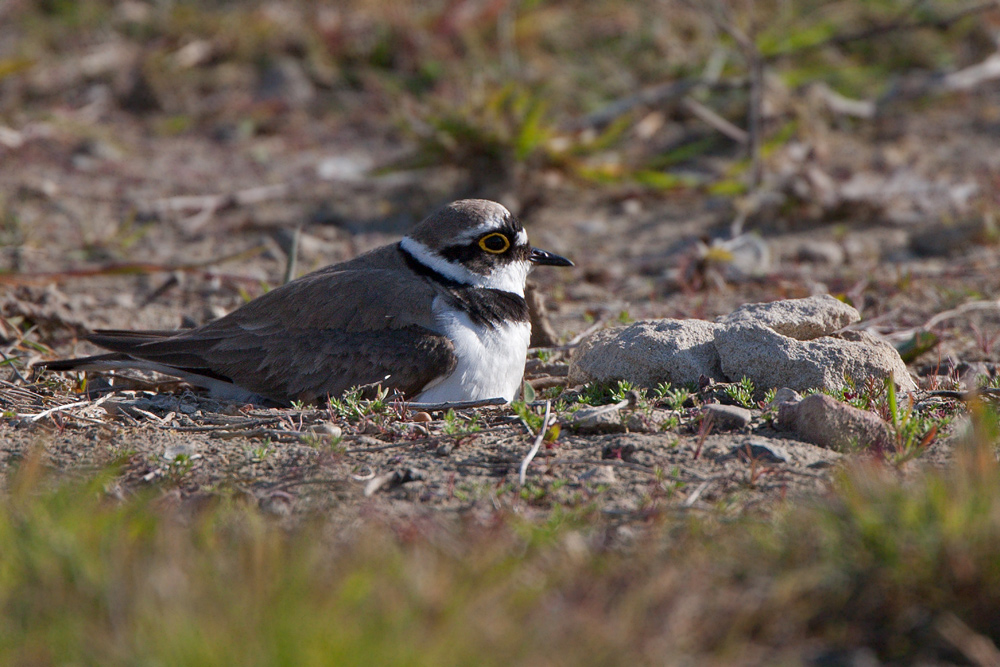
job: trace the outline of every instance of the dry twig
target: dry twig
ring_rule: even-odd
[[[219,273],[206,270],[210,266],[232,261],[250,258],[265,251],[268,247],[261,244],[252,248],[225,256],[201,262],[187,263],[172,265],[149,262],[121,262],[111,263],[100,266],[52,272],[20,273],[0,274],[0,284],[12,285],[63,282],[78,278],[96,277],[112,275],[127,275],[172,272],[194,273],[209,277],[221,277],[236,282],[259,284],[260,279]]]
[[[20,372],[13,363],[10,357],[1,350],[0,351],[0,355],[3,359],[4,364],[8,365],[12,371],[12,377],[16,379],[20,382],[24,384],[28,384],[27,380]]]
[[[288,253],[286,268],[283,278],[283,285],[295,279],[297,271],[297,264],[298,254],[302,230],[302,226],[297,226],[293,232]]]
[[[754,37],[741,30],[731,19],[727,5],[723,2],[715,2],[708,11],[703,5],[692,0],[679,0],[685,5],[693,10],[706,13],[717,27],[731,37],[736,43],[747,65],[750,86],[747,119],[746,139],[745,143],[751,162],[749,187],[752,191],[759,187],[763,175],[761,126],[763,114],[764,76],[764,60],[756,44]]]
[[[963,654],[971,663],[980,667],[993,667],[1000,664],[1000,651],[990,638],[975,631],[954,614],[947,611],[935,620],[933,626],[940,636]]]
[[[711,484],[711,480],[706,480],[697,486],[691,494],[682,503],[684,507],[690,507],[694,505]]]
[[[182,221],[181,225],[187,233],[199,232],[207,224],[217,212],[287,197],[291,190],[290,184],[285,183],[254,187],[233,193],[206,195],[191,195],[170,197],[156,200],[145,207],[162,217],[166,213],[180,213],[194,211],[193,215]]]
[[[490,399],[436,403],[406,403],[407,408],[412,411],[427,411],[425,412],[453,409],[457,410],[460,409],[497,406],[504,405],[508,403],[507,399],[499,398],[494,398]]]
[[[983,61],[975,65],[957,71],[945,76],[940,85],[946,91],[966,91],[971,90],[986,82],[1000,78],[1000,52],[991,55]]]
[[[97,407],[110,398],[111,394],[108,394],[94,401],[88,400],[79,401],[60,405],[47,409],[35,414],[25,414],[20,416],[26,418],[33,423],[38,421],[55,413],[83,406]]]
[[[975,301],[966,303],[953,309],[941,312],[927,320],[920,329],[926,330],[930,330],[935,326],[945,320],[960,316],[969,312],[973,312],[979,310],[993,310],[1000,309],[1000,301],[996,300],[990,300],[988,301]]]
[[[748,133],[727,120],[705,105],[699,102],[691,96],[686,96],[681,103],[685,108],[698,118],[727,137],[740,144],[745,145],[749,142]]]
[[[521,462],[519,470],[519,485],[524,486],[526,471],[532,460],[537,454],[543,440],[548,429],[551,412],[551,401],[547,401],[542,423],[538,430],[535,440],[532,447],[526,456]]]

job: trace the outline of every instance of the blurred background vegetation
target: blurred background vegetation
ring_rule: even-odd
[[[10,123],[34,108],[82,104],[87,95],[112,94],[120,107],[144,119],[155,135],[193,133],[224,141],[289,130],[306,117],[405,142],[412,150],[383,168],[454,164],[474,175],[473,189],[491,179],[509,178],[522,187],[527,176],[545,172],[553,179],[660,191],[697,188],[732,195],[760,182],[759,161],[776,145],[820,131],[818,125],[853,123],[851,114],[833,115],[821,100],[862,100],[875,106],[854,113],[893,126],[893,103],[925,104],[940,76],[981,62],[995,51],[997,13],[992,4],[943,0],[634,0],[628,3],[599,0],[441,0],[430,2],[355,0],[333,3],[296,1],[246,2],[9,0],[0,6],[0,114]]]

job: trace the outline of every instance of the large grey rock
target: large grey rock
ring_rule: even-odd
[[[916,387],[897,351],[888,343],[866,332],[854,331],[845,332],[839,337],[825,337],[808,341],[800,341],[781,334],[761,325],[742,324],[722,328],[716,333],[715,342],[723,373],[733,381],[747,376],[760,388],[785,387],[798,391],[822,388],[832,390],[842,387],[846,378],[859,385],[871,377],[886,378],[891,374],[902,391],[914,391]]]
[[[568,382],[571,386],[591,382],[606,382],[626,380],[642,387],[654,387],[661,382],[680,384],[697,381],[702,375],[722,382],[724,378],[713,340],[721,326],[706,321],[665,319],[640,321],[623,328],[610,329],[598,332],[583,342],[571,359]]]
[[[813,394],[796,403],[785,403],[780,406],[776,427],[794,432],[797,437],[822,447],[841,451],[855,447],[885,446],[891,442],[892,436],[888,424],[873,413],[856,408],[824,394]]]
[[[728,315],[717,319],[718,323],[728,327],[743,324],[749,324],[767,327],[781,334],[799,340],[811,340],[834,332],[861,319],[859,312],[851,306],[840,301],[829,295],[822,295],[805,298],[743,305]]]
[[[593,382],[606,383],[624,379],[642,387],[653,387],[661,382],[680,384],[696,382],[703,376],[719,381],[735,381],[748,376],[759,389],[783,387],[798,391],[820,388],[832,390],[842,387],[846,378],[860,385],[872,377],[885,378],[891,374],[902,391],[914,391],[916,387],[898,353],[891,345],[868,333],[850,331],[834,336],[827,335],[861,319],[855,309],[829,296],[815,297],[743,306],[714,324],[699,320],[646,320],[623,328],[601,331],[584,341],[571,360],[568,380],[571,385]]]

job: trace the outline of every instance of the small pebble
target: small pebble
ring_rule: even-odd
[[[341,427],[330,423],[325,423],[320,426],[323,433],[334,439],[342,437],[343,432]]]
[[[173,461],[182,456],[193,458],[196,454],[196,449],[192,444],[186,443],[180,443],[167,446],[162,454],[162,458],[167,461]]]
[[[587,482],[593,484],[611,485],[617,483],[617,477],[613,469],[607,466],[598,466],[589,469],[580,474],[578,479],[582,482]]]
[[[797,392],[787,387],[782,387],[777,390],[773,399],[767,405],[767,409],[774,409],[783,403],[796,403],[802,399],[801,395]]]
[[[704,413],[706,418],[711,418],[714,429],[718,431],[735,430],[744,428],[749,425],[752,418],[752,413],[747,409],[737,406],[717,404],[710,404],[705,406]]]
[[[572,422],[568,425],[577,432],[583,434],[588,434],[622,432],[626,429],[621,422],[620,410],[614,405],[584,408],[576,412],[572,417]]]
[[[772,463],[787,463],[790,459],[789,454],[781,447],[763,440],[751,440],[730,447],[730,455],[745,461],[754,461]]]
[[[279,517],[286,517],[292,514],[295,502],[294,496],[286,492],[280,491],[275,491],[265,496],[259,500],[259,506],[261,510],[268,514]]]

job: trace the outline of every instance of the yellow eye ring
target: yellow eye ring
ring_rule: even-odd
[[[494,232],[484,236],[479,240],[478,244],[481,249],[492,254],[500,254],[506,251],[510,248],[510,240],[503,234],[498,232]]]

